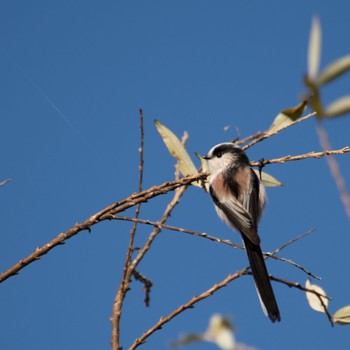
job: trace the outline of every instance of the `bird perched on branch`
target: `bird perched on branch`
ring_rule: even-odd
[[[220,218],[241,234],[245,247],[256,287],[264,313],[270,318],[272,322],[280,321],[280,314],[263,256],[260,246],[260,239],[258,233],[258,223],[266,202],[266,196],[263,184],[250,166],[249,159],[243,150],[238,146],[232,143],[222,143],[213,147],[204,158],[207,160],[210,174],[209,187],[210,194],[214,202],[216,211]]]

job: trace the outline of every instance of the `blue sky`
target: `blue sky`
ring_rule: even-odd
[[[206,153],[213,145],[236,137],[235,128],[224,131],[226,125],[237,127],[243,137],[267,128],[280,110],[297,104],[303,91],[302,77],[306,70],[306,56],[311,17],[319,13],[323,31],[322,66],[350,52],[349,5],[347,1],[240,2],[236,1],[4,1],[0,3],[1,181],[9,177],[13,180],[1,189],[0,270],[5,270],[62,232],[108,205],[135,192],[138,185],[139,107],[143,107],[145,119],[145,188],[173,179],[173,163],[153,125],[155,117],[179,135],[186,129],[190,135],[188,152]],[[112,302],[120,279],[131,225],[123,222],[108,222],[95,226],[91,233],[83,232],[0,285],[0,348],[10,350],[23,348],[48,349],[110,349]],[[314,227],[316,232],[285,250],[280,256],[292,259],[323,278],[321,284],[332,298],[331,313],[349,303],[349,223],[325,159],[272,165],[264,169],[284,183],[285,187],[268,189],[269,204],[260,227],[263,249],[270,252],[292,238]],[[231,315],[236,323],[238,340],[260,349],[346,348],[349,331],[347,327],[331,327],[324,316],[309,309],[303,292],[273,283],[283,319],[280,324],[273,324],[262,314],[251,278],[245,276],[184,313],[151,337],[143,349],[167,349],[169,342],[185,332],[203,331],[212,313]],[[140,266],[140,271],[153,281],[150,308],[144,308],[142,286],[134,281],[123,310],[122,345],[126,349],[136,337],[174,309],[247,264],[244,253],[203,239],[164,230]],[[208,195],[196,188],[190,188],[168,223],[240,242],[239,236],[218,220]],[[251,159],[270,158],[321,150],[312,119],[251,148],[248,153]],[[349,145],[350,118],[346,117],[324,123],[334,149]],[[306,275],[285,263],[269,260],[268,267],[272,275],[304,284]],[[141,218],[158,220],[171,196],[164,196],[144,205],[141,211]],[[327,103],[349,92],[349,76],[344,76],[324,90],[324,99]],[[349,186],[349,156],[336,157]],[[140,246],[152,229],[140,226],[136,243]],[[215,349],[213,344],[192,345],[192,349]]]

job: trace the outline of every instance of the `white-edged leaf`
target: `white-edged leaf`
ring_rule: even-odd
[[[349,70],[350,70],[350,54],[336,60],[330,64],[325,68],[322,70],[317,79],[317,83],[320,85],[323,85],[328,83],[335,79]]]
[[[283,186],[283,184],[281,182],[271,175],[265,172],[261,172],[261,180],[266,187],[272,187]],[[259,178],[260,180],[260,174],[258,170],[254,169],[254,171]]]
[[[307,103],[307,101],[303,101],[303,102],[298,105],[298,106],[286,109],[281,111],[275,118],[272,124],[267,131],[268,134],[272,134],[289,125],[301,117],[306,107]]]
[[[321,29],[320,22],[318,16],[314,16],[312,20],[308,50],[308,76],[311,81],[315,81],[319,70],[321,50]]]
[[[197,170],[185,148],[175,134],[169,129],[162,124],[157,120],[154,121],[156,127],[164,142],[170,154],[174,157],[179,161],[179,169],[181,173],[185,176],[197,174]]]
[[[322,117],[326,118],[330,118],[339,116],[350,112],[350,95],[348,95],[338,99],[326,107],[325,111]]]
[[[333,322],[336,324],[343,325],[350,324],[350,305],[348,305],[336,311],[335,313],[332,317]]]
[[[325,297],[321,297],[323,302],[323,304],[322,305],[322,303],[319,296],[311,292],[306,292],[306,297],[310,307],[314,310],[320,312],[325,313],[325,310],[323,305],[324,304],[327,309],[329,300]],[[326,296],[327,296],[325,292],[322,288],[317,285],[311,283],[309,279],[307,279],[305,285],[306,288],[314,291],[321,295]]]

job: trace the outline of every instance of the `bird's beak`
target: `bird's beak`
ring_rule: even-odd
[[[211,158],[207,155],[202,156],[204,159],[209,160]]]

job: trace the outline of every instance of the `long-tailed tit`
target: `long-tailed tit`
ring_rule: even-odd
[[[266,202],[266,198],[264,186],[250,166],[248,157],[242,149],[232,143],[222,143],[213,147],[204,158],[208,161],[208,165],[210,173],[209,190],[214,203],[217,214],[230,226],[237,230],[241,235],[244,243],[257,290],[265,314],[270,318],[272,322],[280,321],[280,314],[271,284],[268,273],[260,246],[260,239],[258,235],[258,223]]]

